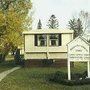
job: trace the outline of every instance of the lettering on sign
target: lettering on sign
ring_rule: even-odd
[[[84,46],[80,45],[76,45],[76,46],[71,47],[69,53],[68,51],[68,56],[70,60],[89,60],[90,59],[89,50]]]

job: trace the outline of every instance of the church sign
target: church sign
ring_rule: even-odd
[[[90,57],[89,54],[89,47],[88,50],[85,46],[81,45],[76,45],[72,47],[71,46],[68,53],[68,57],[70,61],[88,61]]]
[[[68,58],[68,80],[71,80],[70,65],[70,62],[87,62],[87,66],[88,76],[90,79],[90,44],[82,37],[80,36],[76,38],[67,45],[68,49],[68,56],[67,54]]]

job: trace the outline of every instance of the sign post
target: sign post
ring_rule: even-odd
[[[88,74],[88,78],[90,78],[90,61],[88,61],[87,64],[87,68]]]
[[[68,80],[71,80],[71,74],[70,65],[70,61],[68,59]]]

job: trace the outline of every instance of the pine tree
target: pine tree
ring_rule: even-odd
[[[77,27],[78,33],[77,32],[78,36],[82,34],[83,33],[83,29],[82,22],[78,17],[77,23]]]
[[[70,29],[75,30],[76,28],[76,20],[74,19],[70,19],[69,24],[70,25],[68,25]]]
[[[37,26],[37,29],[42,29],[42,24],[40,18]]]
[[[48,28],[53,29],[57,29],[59,27],[59,23],[55,16],[56,15],[51,15],[50,20],[49,18],[48,25],[47,24]]]
[[[81,20],[79,18],[77,19],[73,18],[75,19],[70,19],[69,24],[70,25],[68,25],[71,30],[74,30],[74,38],[75,38],[83,33],[83,29]]]

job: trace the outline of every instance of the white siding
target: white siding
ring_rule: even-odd
[[[48,46],[50,45],[44,46],[35,46],[34,43],[34,35],[37,34],[34,30],[34,32],[32,31],[34,33],[30,33],[30,31],[28,34],[28,32],[24,34],[25,38],[25,50],[24,55],[25,53],[25,59],[43,59],[47,58],[48,55],[48,58],[55,59],[66,59],[67,57],[67,45],[66,47],[67,43],[69,43],[73,38],[73,32],[69,30],[69,32],[67,29],[65,33],[65,31],[58,30],[60,31],[56,30],[56,32],[54,29],[54,33],[58,34],[62,34],[62,38],[61,42],[62,40],[62,45],[60,46]],[[52,30],[49,30],[49,34],[47,30],[46,33],[48,36],[51,32],[52,35],[51,31]],[[41,34],[45,33],[43,31],[41,32],[40,30],[40,34]],[[37,31],[39,35],[39,31],[37,29]],[[49,45],[49,42],[47,39],[48,43]],[[61,31],[62,33],[59,32]]]

